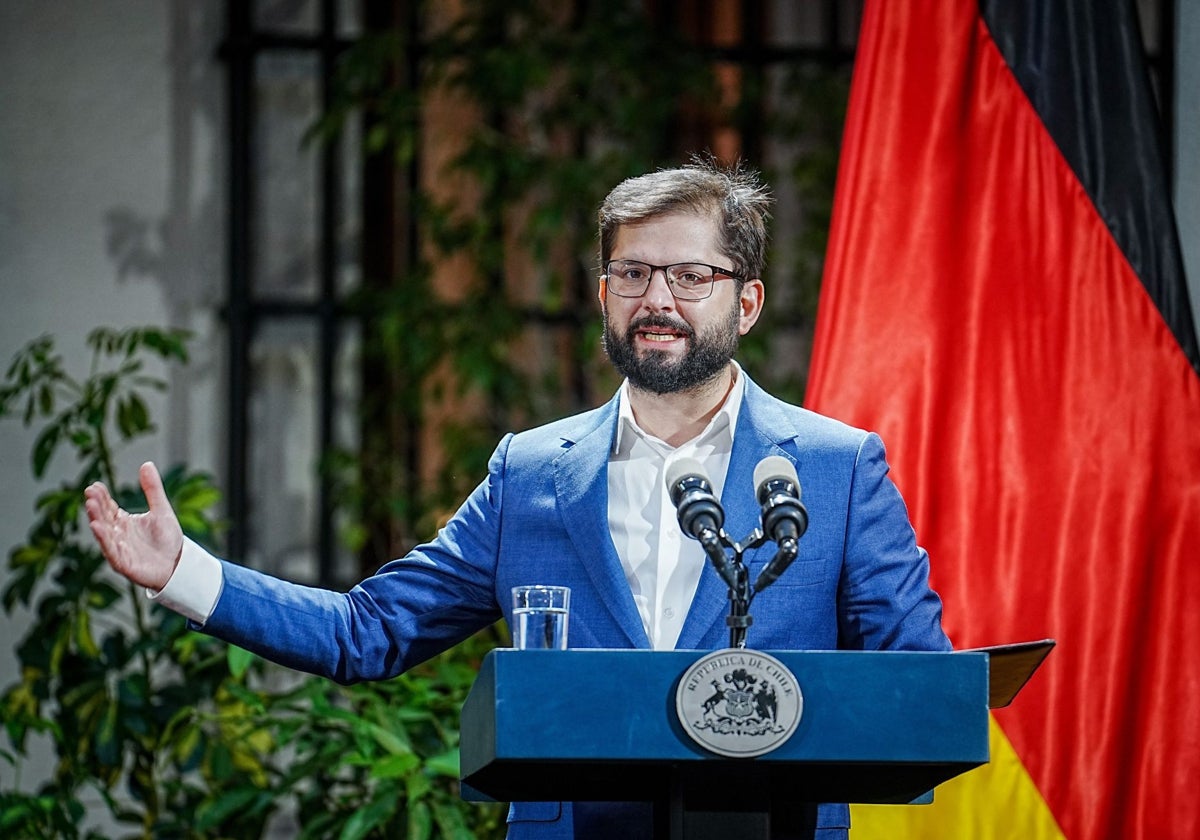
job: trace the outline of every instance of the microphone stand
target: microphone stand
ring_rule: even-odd
[[[728,594],[730,605],[730,612],[726,619],[726,623],[730,630],[730,648],[745,649],[747,632],[753,621],[749,608],[753,595],[751,588],[748,569],[742,559],[745,552],[758,547],[768,540],[760,528],[755,528],[741,543],[731,540],[723,528],[718,531],[718,536],[722,544],[732,551],[732,558],[729,564],[733,580],[726,579],[729,585]]]

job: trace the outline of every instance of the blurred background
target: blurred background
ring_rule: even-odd
[[[6,364],[32,339],[52,335],[64,359],[86,376],[90,330],[151,325],[189,331],[187,364],[149,363],[167,387],[148,396],[146,437],[113,454],[114,470],[128,482],[142,459],[204,471],[222,493],[213,540],[224,556],[294,580],[343,588],[425,537],[479,479],[498,435],[601,403],[617,384],[599,352],[595,207],[619,179],[706,153],[761,169],[777,198],[765,318],[740,357],[753,376],[781,396],[802,401],[862,1],[857,0],[572,0],[566,1],[166,0],[7,0],[0,9],[0,354]],[[1200,6],[1182,0],[1137,0],[1160,115],[1193,302],[1200,300]],[[0,425],[0,542],[8,548],[26,540],[36,499],[56,469],[71,472],[68,453],[58,452],[38,478],[29,467],[38,429],[10,421]],[[21,673],[12,650],[32,619],[20,606],[0,619],[0,686]],[[53,771],[50,749],[23,761],[15,786],[31,790]]]

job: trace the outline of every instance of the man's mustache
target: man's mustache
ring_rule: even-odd
[[[627,328],[627,338],[631,340],[634,335],[638,330],[650,328],[660,328],[673,330],[678,332],[690,339],[695,337],[695,332],[686,322],[673,320],[663,315],[646,315],[632,321]]]

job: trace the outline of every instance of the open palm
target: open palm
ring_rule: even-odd
[[[98,481],[85,489],[85,508],[91,530],[111,567],[120,574],[137,584],[156,590],[163,588],[174,570],[182,549],[183,537],[179,522],[167,498],[159,472],[153,463],[147,462],[139,469],[139,479],[150,509],[146,513],[131,514],[118,506],[107,487]]]

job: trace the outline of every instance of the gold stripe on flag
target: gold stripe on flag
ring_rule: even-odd
[[[937,787],[932,805],[852,805],[850,840],[1013,840],[1066,840],[1050,810],[1000,726],[992,715],[989,724],[990,763],[956,777]]]

